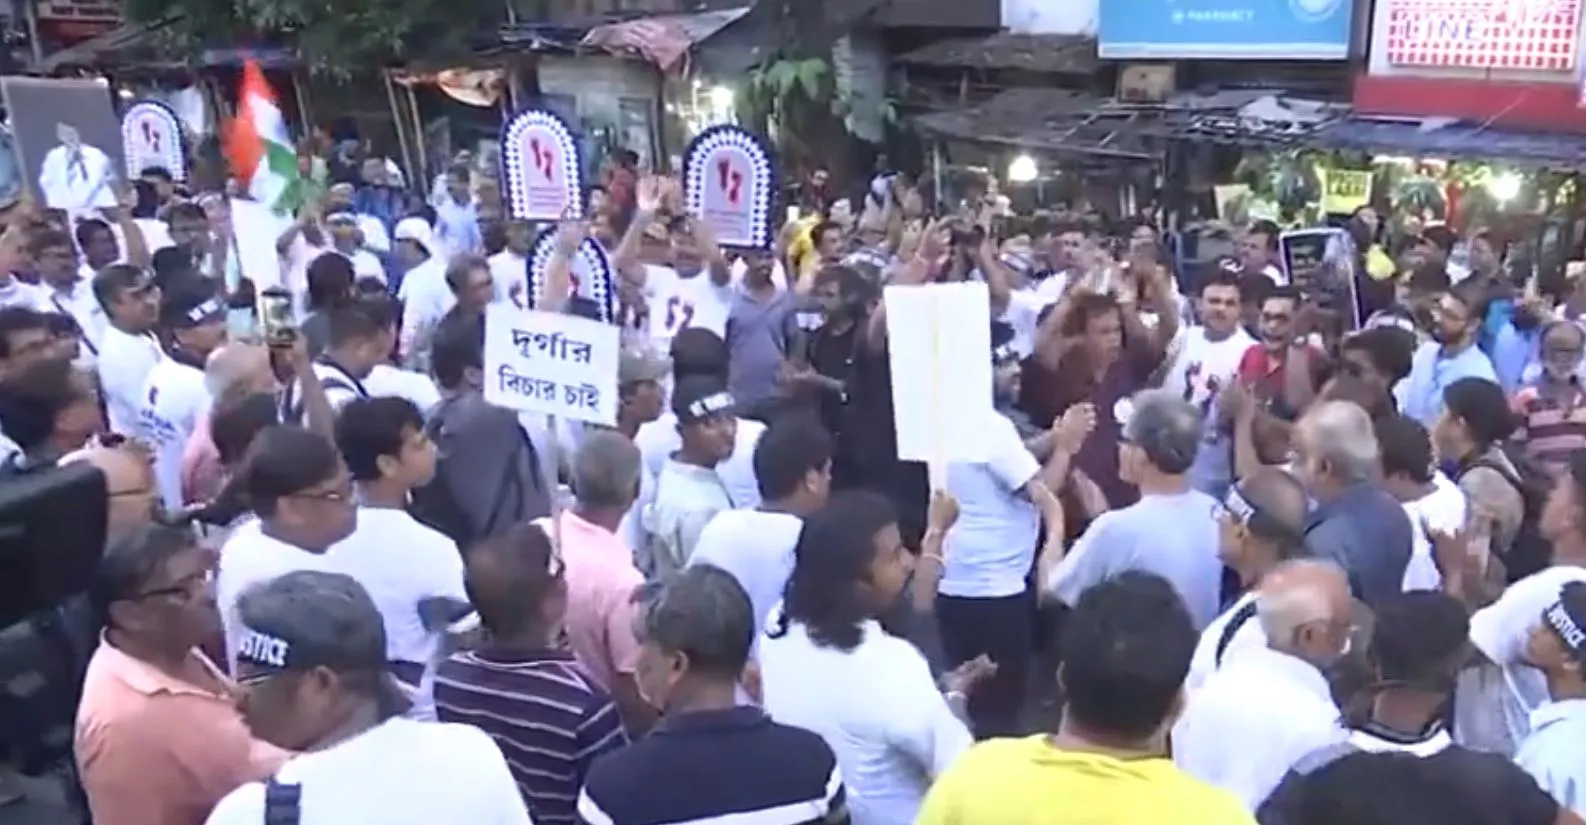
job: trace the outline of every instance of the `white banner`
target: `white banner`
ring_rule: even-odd
[[[621,348],[619,327],[565,314],[520,310],[508,304],[496,303],[487,307],[485,343],[483,359],[485,400],[496,405],[525,412],[555,416],[568,420],[615,426],[618,405],[617,374]]]
[[[947,462],[987,462],[994,448],[987,440],[988,424],[994,414],[990,334],[989,293],[981,281],[941,284],[887,286],[884,291],[898,457],[939,466]]]

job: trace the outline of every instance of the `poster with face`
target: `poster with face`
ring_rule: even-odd
[[[106,81],[17,77],[0,77],[0,93],[8,112],[27,187],[47,207],[76,215],[117,206],[116,187],[125,170],[120,125],[113,108],[111,92]]]
[[[723,247],[767,248],[771,241],[770,212],[775,191],[773,159],[760,138],[736,126],[720,125],[703,131],[691,142],[682,159],[686,211],[709,227],[718,243]]]
[[[159,101],[137,101],[128,107],[121,117],[121,129],[127,179],[141,178],[145,169],[161,168],[167,171],[176,182],[185,182],[187,169],[183,152],[182,133],[178,118],[170,108]]]
[[[550,221],[580,217],[582,213],[582,172],[576,143],[566,122],[549,111],[533,109],[521,112],[508,121],[503,131],[500,150],[502,176],[507,188],[507,200],[513,217],[527,220]]]

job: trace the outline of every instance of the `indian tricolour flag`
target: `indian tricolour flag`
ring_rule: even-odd
[[[237,108],[226,137],[225,152],[233,173],[249,196],[279,213],[293,212],[301,204],[302,188],[297,157],[276,97],[257,62],[250,60],[245,63]]]

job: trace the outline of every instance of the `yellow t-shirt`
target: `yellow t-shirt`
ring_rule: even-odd
[[[1127,760],[1095,754],[1062,751],[1053,747],[1046,735],[1015,739],[994,739],[978,744],[963,755],[931,786],[914,825],[1255,825],[1255,819],[1232,794],[1189,777],[1166,758]]]

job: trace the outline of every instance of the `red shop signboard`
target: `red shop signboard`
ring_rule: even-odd
[[[1386,55],[1389,65],[1409,67],[1462,68],[1566,72],[1575,69],[1582,0],[1388,0]]]

